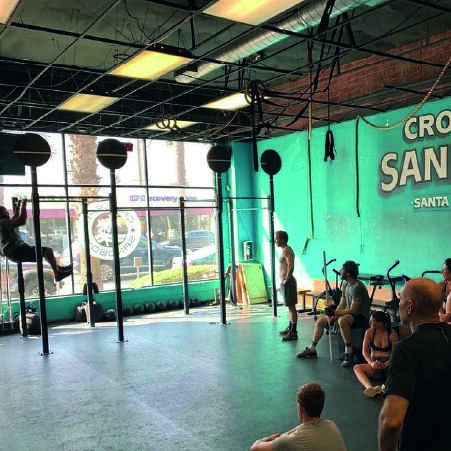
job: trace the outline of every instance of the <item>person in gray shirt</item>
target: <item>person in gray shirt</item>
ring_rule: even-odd
[[[352,367],[352,362],[351,329],[361,327],[367,328],[369,324],[371,302],[366,287],[361,281],[357,279],[359,273],[357,264],[354,261],[348,260],[343,265],[340,272],[344,282],[342,289],[343,295],[340,303],[330,318],[325,315],[318,319],[315,325],[314,334],[311,347],[307,347],[301,352],[297,354],[297,358],[304,358],[317,357],[316,347],[324,332],[324,329],[329,326],[329,322],[338,321],[339,328],[345,345],[345,359],[341,365],[345,367]]]
[[[308,383],[299,388],[297,395],[297,411],[301,424],[286,433],[281,434],[277,433],[254,442],[250,449],[252,451],[346,451],[345,444],[341,433],[335,423],[320,417],[325,403],[325,394],[320,385],[315,383]]]

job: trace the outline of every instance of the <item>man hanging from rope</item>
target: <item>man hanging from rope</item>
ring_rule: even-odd
[[[24,242],[18,230],[19,227],[26,224],[27,216],[26,206],[28,201],[25,199],[15,203],[13,216],[11,218],[8,211],[4,206],[0,206],[0,254],[14,262],[36,262],[36,248]],[[63,266],[59,266],[56,261],[53,250],[48,247],[42,247],[42,254],[44,258],[49,264],[54,272],[55,282],[58,282],[71,275],[73,270],[73,265]]]

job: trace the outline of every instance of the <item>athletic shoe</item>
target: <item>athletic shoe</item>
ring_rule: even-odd
[[[289,333],[290,331],[290,325],[288,325],[286,329],[279,331],[280,336],[281,335],[285,335]]]
[[[298,340],[298,336],[297,331],[290,331],[290,332],[284,335],[282,339],[282,341],[294,341]]]
[[[73,266],[71,263],[70,265],[64,266],[59,266],[58,264],[57,268],[59,272],[66,272],[73,271]]]
[[[383,392],[382,386],[372,386],[364,390],[363,394],[369,398],[374,398],[376,395],[384,393]]]
[[[72,270],[68,270],[70,271],[58,271],[55,275],[54,280],[55,278],[55,282],[59,282],[63,280],[65,278],[71,275],[72,274]]]
[[[342,367],[349,368],[353,366],[353,358],[352,353],[345,353],[345,357],[344,360],[341,365]]]
[[[317,357],[317,353],[316,350],[312,350],[310,347],[306,347],[304,350],[296,355],[297,358],[315,358]]]

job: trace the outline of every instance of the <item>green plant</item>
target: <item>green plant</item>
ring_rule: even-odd
[[[217,278],[216,265],[199,265],[197,266],[188,266],[188,281],[197,281]],[[154,273],[154,285],[178,283],[181,283],[183,279],[182,270],[181,268],[173,268],[171,269],[165,270]],[[150,275],[145,275],[138,278],[129,284],[130,288],[139,288],[146,287],[151,285],[151,279]]]

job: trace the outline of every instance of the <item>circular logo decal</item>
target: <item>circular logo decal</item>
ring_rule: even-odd
[[[90,204],[88,208],[98,210],[98,212],[89,212],[88,217],[89,235],[91,256],[106,260],[113,260],[112,226],[109,208],[109,202]],[[118,211],[117,223],[118,227],[119,254],[120,258],[129,256],[136,248],[141,237],[141,225],[138,217],[134,211]]]

